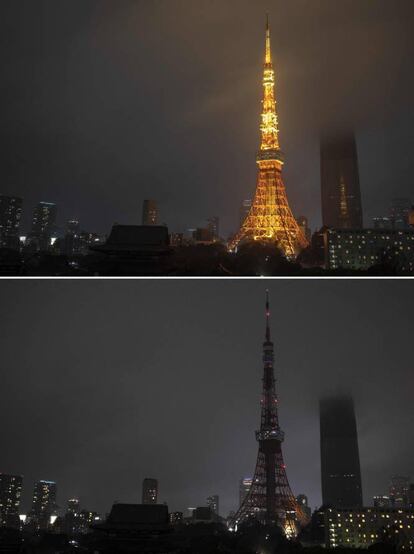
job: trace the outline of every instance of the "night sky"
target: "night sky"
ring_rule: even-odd
[[[208,494],[220,494],[222,515],[238,505],[238,478],[252,474],[258,449],[253,433],[259,424],[265,286],[270,288],[272,317],[271,330],[275,345],[281,425],[286,434],[284,450],[288,476],[294,493],[308,493],[312,508],[321,503],[318,404],[319,395],[336,391],[352,392],[356,406],[365,504],[369,504],[373,495],[387,492],[388,479],[394,472],[414,476],[414,447],[412,431],[414,423],[412,349],[414,300],[411,281],[257,280],[81,281],[3,281],[0,292],[2,310],[0,340],[2,383],[0,390],[1,450],[0,471],[24,473],[24,510],[29,507],[34,479],[57,480],[59,505],[64,506],[68,497],[79,496],[83,507],[108,512],[113,501],[140,502],[142,479],[147,476],[160,479],[160,499],[175,510],[203,504]]]
[[[414,1],[410,0],[282,0],[121,0],[2,0],[0,4],[0,193],[21,195],[25,200],[24,226],[26,230],[34,204],[40,200],[57,202],[59,224],[72,217],[79,218],[84,229],[107,233],[113,222],[140,223],[142,200],[147,197],[158,199],[162,220],[175,232],[204,224],[207,216],[219,215],[224,236],[237,227],[239,203],[253,194],[256,176],[255,153],[258,147],[265,12],[269,11],[277,76],[277,90],[281,145],[286,157],[284,176],[293,213],[308,215],[312,228],[320,224],[319,156],[318,139],[320,130],[347,125],[357,131],[365,224],[373,216],[386,213],[391,198],[404,196],[413,199],[414,87],[413,58]]]

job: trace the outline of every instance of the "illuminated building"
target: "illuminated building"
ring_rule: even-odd
[[[156,201],[149,199],[145,199],[143,203],[143,207],[142,222],[143,225],[157,225],[158,221],[158,210]]]
[[[382,264],[389,264],[401,271],[409,273],[414,271],[414,230],[360,229],[361,230],[324,229],[325,265],[326,269],[340,269],[365,270],[375,265]]]
[[[51,237],[54,227],[56,218],[57,208],[54,203],[40,202],[35,208],[33,212],[31,232],[29,236],[29,242],[36,250],[46,250],[50,247]]]
[[[389,493],[390,503],[392,507],[399,508],[403,508],[408,507],[409,481],[409,477],[394,475],[391,479],[389,489]]]
[[[333,506],[337,508],[362,506],[362,490],[357,431],[353,400],[347,396],[333,396],[320,400],[320,436],[322,499],[323,505]]]
[[[324,137],[321,141],[321,179],[322,213],[323,226],[339,229],[361,229],[363,226],[358,164],[356,144],[354,134]]]
[[[308,499],[306,495],[302,494],[301,494],[296,497],[296,502],[300,505],[303,511],[307,516],[310,521],[311,515],[311,510],[308,504]]]
[[[22,208],[22,204],[23,202],[21,198],[0,195],[0,247],[5,248],[19,249],[19,233]]]
[[[79,514],[80,510],[80,506],[79,501],[77,498],[71,498],[73,499],[69,499],[67,503],[67,513],[75,514]]]
[[[35,524],[38,529],[46,529],[50,522],[52,516],[56,515],[56,496],[57,492],[56,483],[52,481],[41,480],[35,483],[32,503],[32,507],[30,515],[31,519],[34,520]]]
[[[374,507],[379,508],[389,508],[391,505],[389,496],[382,495],[378,495],[373,497],[373,503]]]
[[[377,216],[379,217],[374,217],[372,220],[374,229],[392,229],[393,227],[393,223],[390,217],[384,216]]]
[[[250,488],[237,512],[231,521],[229,527],[234,530],[242,523],[249,520],[256,520],[267,525],[277,525],[288,538],[295,537],[301,525],[308,523],[308,518],[292,493],[288,480],[282,452],[282,443],[284,439],[284,434],[279,425],[276,386],[276,382],[274,374],[274,358],[273,343],[270,337],[270,313],[268,292],[266,298],[266,323],[265,340],[263,344],[263,361],[264,367],[262,384],[261,413],[260,429],[256,433],[256,439],[258,443],[258,453],[255,471]]]
[[[414,511],[410,510],[378,508],[340,509],[327,507],[324,511],[325,533],[325,546],[331,548],[341,547],[358,548],[367,548],[375,543],[388,542],[397,544],[398,551],[414,551]]]
[[[251,477],[247,477],[247,478],[240,479],[239,488],[239,505],[241,506],[243,503],[251,487],[252,483],[252,479]]]
[[[267,22],[265,48],[265,57],[263,81],[263,96],[261,122],[260,128],[261,136],[260,148],[257,155],[258,173],[255,195],[250,209],[240,229],[229,245],[229,250],[235,250],[240,243],[253,240],[277,244],[283,253],[289,258],[294,257],[307,245],[307,241],[293,216],[288,203],[286,191],[282,178],[283,156],[279,146],[278,129],[278,119],[276,111],[275,90],[275,74],[272,61],[270,39],[270,30]]]
[[[0,473],[0,526],[19,528],[19,511],[21,496],[23,476],[19,475],[11,475]]]
[[[212,495],[207,498],[207,505],[211,510],[214,514],[219,515],[219,496],[217,495]]]
[[[158,483],[157,479],[150,478],[146,478],[143,480],[142,497],[142,504],[157,504],[158,490]]]
[[[179,511],[174,511],[176,512],[170,512],[169,515],[169,520],[171,525],[177,525],[183,522],[183,512]]]

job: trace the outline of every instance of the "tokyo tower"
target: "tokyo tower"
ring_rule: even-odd
[[[261,420],[260,429],[255,433],[259,446],[257,461],[251,487],[231,523],[233,530],[244,521],[254,519],[266,525],[278,525],[289,539],[298,535],[299,528],[307,523],[307,519],[291,490],[288,480],[282,453],[282,443],[284,439],[284,434],[279,425],[274,370],[273,366],[274,360],[273,342],[271,341],[269,320],[270,316],[268,292],[266,292],[266,323],[265,340],[263,344],[263,361],[264,365],[263,388],[261,403]]]
[[[277,244],[286,257],[293,258],[308,244],[306,238],[294,218],[288,203],[285,187],[282,178],[283,155],[279,147],[278,128],[278,119],[276,110],[275,91],[275,74],[273,66],[271,52],[269,24],[267,20],[266,29],[262,111],[260,128],[261,136],[260,148],[257,157],[258,171],[255,195],[250,209],[239,231],[229,243],[229,250],[234,251],[240,243],[254,240],[262,242],[269,242]]]

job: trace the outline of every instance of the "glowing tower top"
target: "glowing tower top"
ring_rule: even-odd
[[[269,242],[275,244],[287,258],[293,258],[307,245],[307,241],[292,213],[288,203],[286,191],[282,177],[283,156],[280,149],[278,133],[278,121],[275,96],[275,73],[272,59],[269,22],[267,17],[265,41],[265,53],[263,73],[263,94],[260,130],[260,146],[257,155],[258,172],[255,196],[250,209],[239,231],[229,243],[229,249],[235,251],[241,243],[249,241]]]

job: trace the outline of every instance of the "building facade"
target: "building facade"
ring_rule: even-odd
[[[321,180],[322,212],[323,226],[339,229],[361,229],[363,225],[362,209],[356,141],[353,134],[325,136],[321,139],[320,156]]]
[[[56,515],[57,505],[56,506],[57,490],[56,483],[52,481],[41,480],[35,483],[30,518],[34,523],[36,528],[41,529],[46,529],[49,525],[52,516]]]
[[[217,495],[212,495],[207,498],[207,505],[211,510],[214,514],[219,515],[219,496]]]
[[[142,224],[145,225],[158,225],[158,209],[156,201],[149,199],[145,199],[143,203]]]
[[[22,488],[23,477],[20,475],[12,475],[0,473],[0,526],[19,528],[19,512]]]
[[[2,195],[0,195],[0,248],[6,248],[19,249],[19,234],[21,217],[23,200],[21,198]]]
[[[324,510],[325,546],[331,548],[344,547],[365,549],[376,543],[382,543],[397,547],[398,551],[414,551],[414,511],[410,510],[379,508],[365,508],[355,509],[344,509],[328,508]]]
[[[399,475],[394,475],[391,479],[389,487],[389,493],[390,503],[392,507],[399,508],[407,508],[409,505],[409,491],[410,485],[408,477]]]
[[[143,480],[142,497],[142,504],[157,504],[158,492],[158,483],[157,479],[150,478],[146,478]]]
[[[363,230],[325,229],[324,234],[325,258],[325,268],[334,269],[366,270],[375,265],[386,265],[401,272],[410,273],[414,272],[414,230],[368,229]]]
[[[321,461],[322,493],[323,505],[332,506],[338,508],[359,507],[363,505],[359,454],[356,421],[353,400],[347,396],[326,397],[320,401],[320,439]]]
[[[250,490],[252,483],[252,477],[247,477],[240,479],[239,486],[239,506],[241,506]]]
[[[56,204],[47,202],[40,202],[35,208],[33,212],[31,231],[29,238],[29,244],[31,244],[34,249],[41,250],[47,250],[50,246],[51,237],[55,226],[57,211]]]

